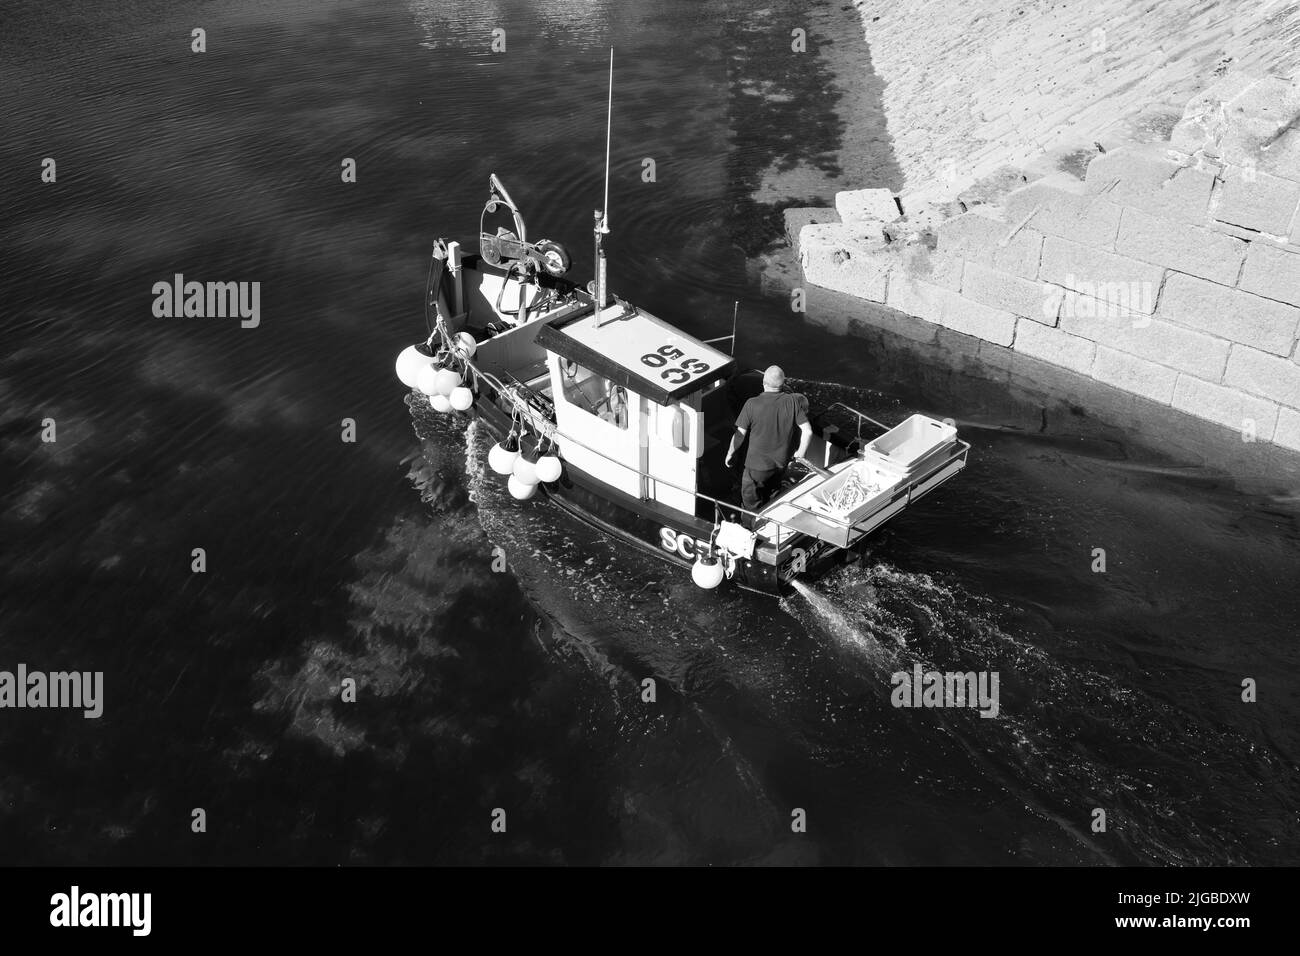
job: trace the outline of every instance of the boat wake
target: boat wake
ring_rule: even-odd
[[[895,652],[879,638],[884,635],[892,645],[903,644],[903,638],[895,632],[884,632],[879,636],[854,624],[839,606],[815,587],[797,579],[792,586],[815,616],[818,629],[832,640],[837,642],[852,653],[858,654],[880,672],[895,662]],[[790,606],[791,602],[787,599],[782,602],[783,609],[795,616],[799,616],[799,610]]]
[[[1044,626],[938,575],[908,571],[876,558],[846,567],[778,602],[731,588],[702,593],[682,569],[621,545],[564,514],[543,498],[515,502],[499,478],[482,466],[492,439],[473,426],[433,437],[456,446],[443,459],[463,456],[466,490],[479,522],[529,601],[551,624],[549,647],[557,658],[598,674],[616,708],[627,761],[668,750],[681,760],[678,799],[712,800],[715,788],[725,791],[736,845],[782,846],[789,809],[816,801],[848,831],[897,817],[899,805],[931,804],[925,818],[950,821],[951,833],[918,842],[904,827],[881,824],[866,847],[859,841],[851,852],[823,843],[818,859],[878,863],[976,863],[1010,851],[1021,863],[1257,863],[1262,853],[1248,844],[1249,823],[1232,824],[1243,813],[1279,817],[1248,781],[1294,790],[1284,766],[1236,734],[1073,659],[1061,635],[1036,633]],[[987,720],[974,708],[907,709],[891,706],[892,676],[922,670],[999,673],[999,715]],[[1107,812],[1107,832],[1090,831],[1097,809]],[[643,697],[646,679],[654,680],[656,699],[650,706]],[[1194,818],[1181,811],[1191,802],[1201,808]],[[728,768],[725,785],[717,776],[720,764]]]
[[[946,708],[923,711],[890,708],[900,719],[922,721],[960,747],[974,765],[1037,816],[1058,826],[1098,861],[1125,864],[1157,862],[1183,865],[1240,864],[1259,859],[1259,847],[1249,847],[1245,822],[1232,803],[1245,800],[1280,827],[1282,809],[1248,781],[1270,780],[1279,791],[1296,791],[1294,779],[1281,761],[1239,735],[1161,698],[1140,693],[1118,678],[1071,659],[1068,647],[1043,647],[1054,635],[1021,634],[1007,625],[1012,612],[930,574],[907,572],[879,561],[843,568],[816,587],[800,588],[802,607],[790,610],[835,646],[852,649],[876,676],[883,667],[910,678],[916,664],[925,672],[997,671],[1000,676],[1000,711],[995,719],[981,719],[975,710]],[[1091,832],[1097,809],[1105,811],[1109,826],[1104,834]],[[1211,814],[1187,814],[1192,806],[1220,805]],[[1220,826],[1206,827],[1206,818],[1222,821]]]

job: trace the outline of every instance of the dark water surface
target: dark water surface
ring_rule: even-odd
[[[1296,863],[1300,565],[1295,464],[1210,429],[1184,427],[1131,400],[974,368],[967,339],[919,347],[891,317],[825,294],[801,317],[747,255],[769,238],[775,208],[751,201],[766,171],[802,164],[836,180],[842,103],[830,66],[857,37],[853,11],[776,2],[757,14],[726,2],[419,2],[10,4],[0,14],[0,154],[9,213],[0,222],[0,292],[6,332],[0,367],[0,668],[103,670],[106,702],[99,721],[63,711],[0,710],[0,863],[842,862],[867,863]],[[519,507],[480,465],[485,437],[462,421],[425,421],[422,458],[391,365],[397,350],[423,336],[420,311],[431,240],[472,235],[492,170],[525,208],[532,235],[563,241],[590,274],[589,221],[602,191],[604,75],[609,44],[618,48],[611,207],[613,288],[704,337],[723,334],[740,299],[742,362],[780,361],[820,399],[846,398],[898,420],[915,409],[956,418],[975,448],[966,474],[885,531],[868,559],[779,604],[736,592],[700,595],[681,571],[616,547],[534,501]],[[917,663],[943,670],[996,669],[1002,676],[1002,717],[890,708],[888,675]],[[261,321],[154,318],[152,285],[177,273],[199,280],[261,282]],[[788,31],[807,20],[813,52],[792,62]],[[898,173],[882,129],[873,163],[882,183]],[[1240,702],[1242,678],[1258,680],[1260,703]],[[357,159],[358,183],[339,182],[342,157]],[[39,183],[44,156],[57,159],[58,183]],[[641,703],[640,680],[657,678],[658,702]],[[206,29],[208,53],[190,53],[192,28]],[[508,810],[507,834],[488,829],[495,807]],[[792,809],[807,810],[808,833],[791,833]],[[493,28],[506,29],[507,53],[489,52]],[[206,809],[208,833],[191,833],[193,808]],[[347,677],[361,687],[356,704],[338,699]],[[44,418],[57,422],[57,443],[39,442]],[[1107,573],[1091,572],[1093,548],[1107,550]],[[1088,827],[1098,806],[1110,817],[1105,835]],[[207,572],[191,572],[192,549],[206,549]],[[356,420],[357,442],[340,441],[342,419]],[[657,183],[641,181],[642,159],[655,159]]]

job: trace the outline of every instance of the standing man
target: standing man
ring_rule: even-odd
[[[749,440],[742,481],[742,502],[749,511],[758,511],[777,489],[785,470],[793,457],[806,457],[813,431],[808,418],[808,401],[804,395],[782,392],[785,376],[780,366],[772,365],[764,372],[763,393],[748,400],[736,420],[736,429],[725,458],[725,464],[730,468],[736,449],[748,434]],[[796,433],[800,433],[796,451]]]

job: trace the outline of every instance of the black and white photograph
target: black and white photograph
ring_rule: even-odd
[[[1006,916],[1004,944],[1050,916],[1055,934],[1239,944],[1270,924],[1258,890],[1300,859],[1300,0],[0,0],[0,888],[3,925],[76,941],[202,940],[195,915],[271,888],[320,902],[368,891],[545,893],[549,882],[500,870],[814,869],[899,920],[935,919],[934,892]],[[418,896],[388,926],[420,926]]]

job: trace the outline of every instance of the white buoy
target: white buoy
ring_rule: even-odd
[[[527,483],[512,475],[508,481],[508,488],[510,493],[515,499],[522,500],[526,500],[532,497],[536,492],[538,486],[534,483]]]
[[[710,554],[701,553],[693,564],[691,574],[693,582],[698,586],[704,589],[714,589],[722,582],[724,575],[723,564]]]
[[[436,386],[436,392],[444,396],[449,396],[452,391],[461,385],[462,379],[460,373],[452,369],[443,368],[437,373]]]
[[[524,454],[520,454],[514,462],[512,470],[513,478],[523,483],[536,485],[539,480],[535,462],[531,460]]]
[[[504,476],[512,474],[513,465],[519,454],[517,446],[512,440],[505,443],[496,443],[488,453],[488,463],[490,468],[494,473]]]
[[[448,397],[452,408],[458,411],[464,411],[469,409],[474,403],[474,395],[470,388],[461,385],[453,389]]]
[[[397,376],[401,382],[409,388],[417,388],[417,377],[423,369],[435,363],[434,357],[421,351],[419,347],[413,345],[403,349],[397,358],[395,368]]]
[[[427,396],[437,395],[437,376],[440,371],[438,364],[430,364],[420,369],[415,380],[415,387]]]
[[[446,396],[439,394],[430,395],[430,404],[434,410],[441,413],[445,413],[451,411],[451,405],[449,400]]]
[[[536,474],[540,482],[550,483],[558,480],[562,473],[562,464],[559,458],[551,453],[538,458],[535,467]]]
[[[460,332],[455,336],[454,341],[453,350],[457,356],[463,359],[469,359],[473,357],[477,348],[477,344],[473,335],[468,332]]]

